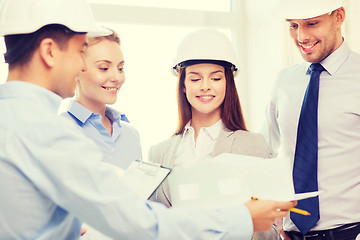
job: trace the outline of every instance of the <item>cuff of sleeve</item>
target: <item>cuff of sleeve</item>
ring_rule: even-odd
[[[248,209],[245,205],[240,205],[240,206],[228,208],[229,209],[224,209],[224,211],[228,211],[229,219],[233,219],[229,225],[228,227],[229,231],[229,235],[224,239],[251,239],[251,238],[253,234],[253,224],[252,220],[251,215]]]
[[[175,239],[174,236],[179,236],[179,239],[209,239],[228,240],[251,239],[253,232],[253,225],[251,216],[249,211],[245,205],[230,206],[221,208],[213,209],[166,209],[162,206],[152,203],[147,203],[156,211],[158,226],[157,231],[158,239]]]

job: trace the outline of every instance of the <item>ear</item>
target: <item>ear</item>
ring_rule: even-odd
[[[336,22],[341,26],[345,19],[345,9],[342,7],[335,10],[335,12]]]
[[[39,49],[40,57],[44,64],[51,68],[54,67],[55,63],[55,56],[58,54],[55,52],[59,51],[58,47],[54,40],[50,38],[45,38],[40,42]]]

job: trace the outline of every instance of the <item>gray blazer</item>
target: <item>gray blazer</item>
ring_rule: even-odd
[[[219,136],[215,144],[212,154],[213,157],[223,153],[233,153],[257,157],[268,158],[270,157],[268,147],[262,135],[240,130],[236,131],[231,131],[223,127],[220,132]],[[164,141],[151,147],[149,151],[149,156],[148,160],[154,162],[159,163],[165,167],[169,167],[173,169],[175,157],[179,144],[182,138],[182,135],[175,135]],[[171,207],[171,197],[169,191],[169,187],[166,179],[163,184],[156,190],[150,198],[150,200],[162,203],[168,207]],[[254,234],[253,239],[274,240],[281,239],[277,228],[275,226],[268,232],[258,234]]]

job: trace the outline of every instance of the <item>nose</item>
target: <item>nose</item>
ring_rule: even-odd
[[[125,81],[125,75],[123,71],[120,71],[116,68],[115,68],[110,79],[111,82],[120,84],[120,87]]]
[[[200,87],[202,89],[200,90],[205,92],[210,90],[211,88],[210,83],[210,79],[206,78],[202,79]]]
[[[297,30],[297,38],[298,42],[303,43],[304,43],[308,42],[310,37],[309,33],[305,27],[301,27],[299,26]]]

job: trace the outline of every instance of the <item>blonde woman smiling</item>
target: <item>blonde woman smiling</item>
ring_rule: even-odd
[[[117,34],[113,30],[113,34],[108,36],[89,38],[85,56],[86,68],[82,70],[77,80],[77,84],[76,99],[71,102],[67,110],[63,115],[71,119],[82,128],[84,132],[87,136],[95,141],[104,154],[104,161],[111,163],[123,169],[127,168],[133,160],[142,160],[140,143],[138,131],[129,124],[125,115],[106,105],[116,103],[118,93],[125,80],[124,65],[124,59],[122,51],[120,47],[120,40]]]

